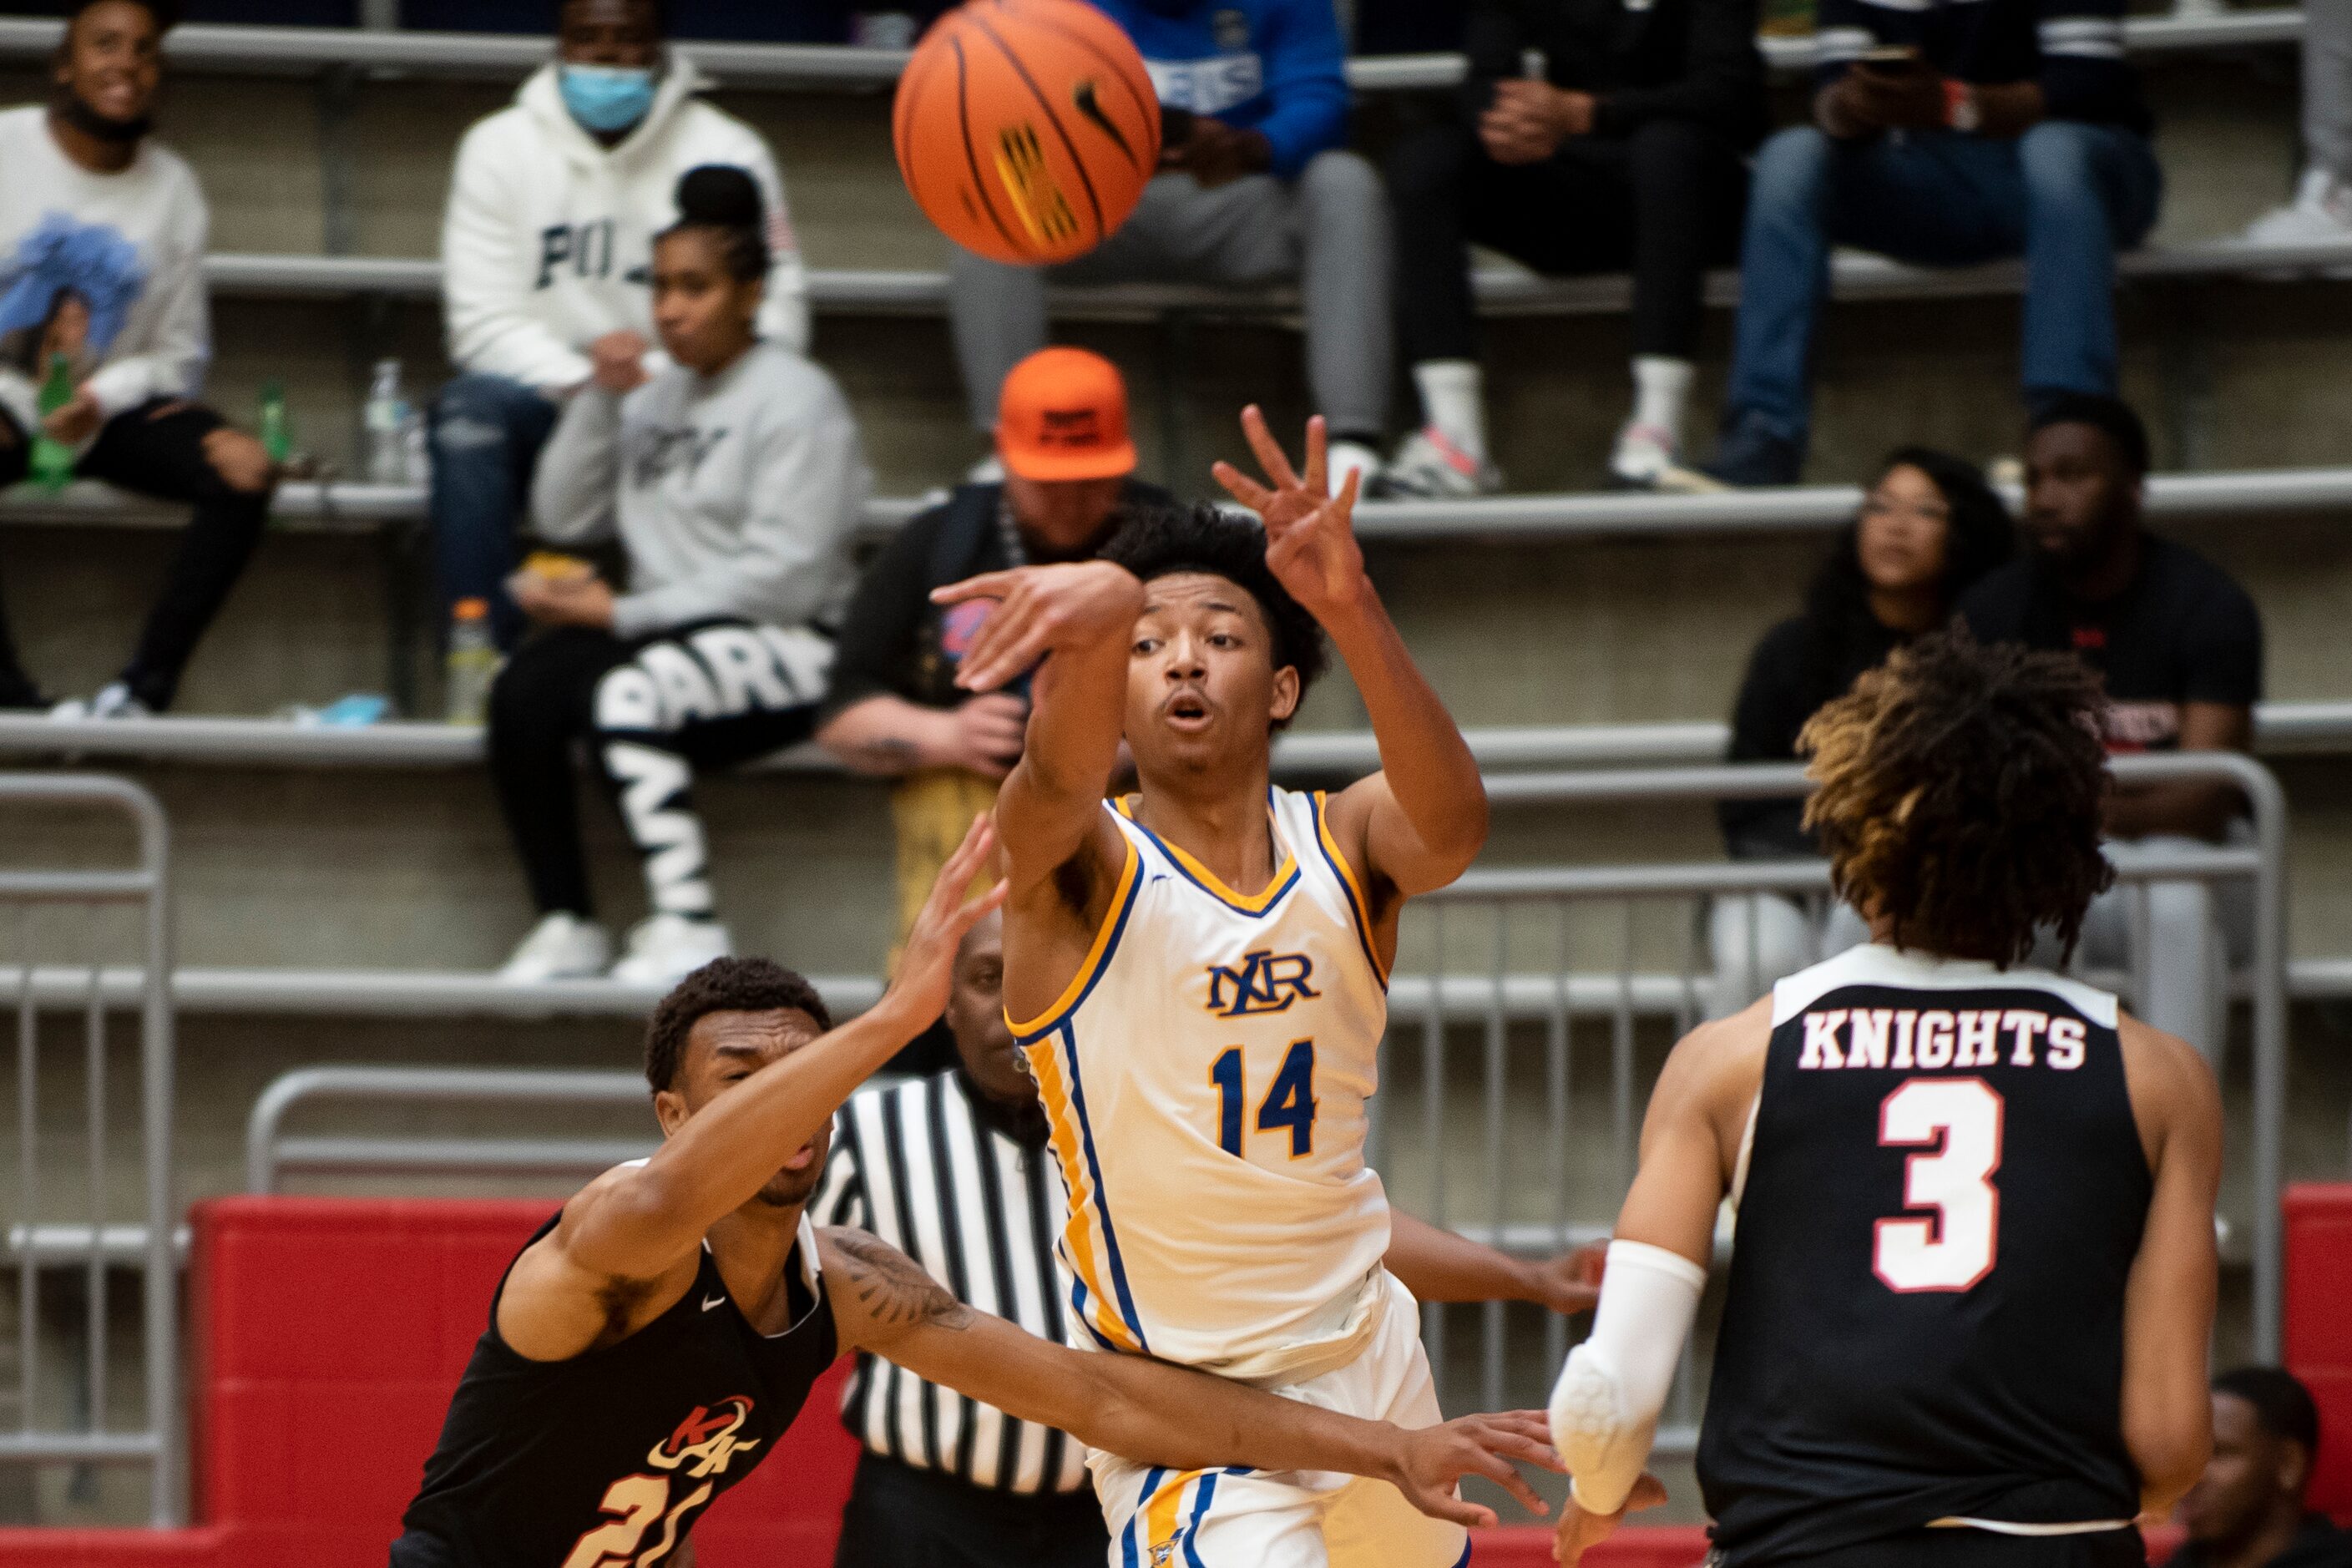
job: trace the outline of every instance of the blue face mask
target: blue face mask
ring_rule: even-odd
[[[655,73],[650,68],[563,64],[559,67],[560,92],[569,112],[585,130],[609,133],[625,131],[641,121],[650,110],[656,93]]]

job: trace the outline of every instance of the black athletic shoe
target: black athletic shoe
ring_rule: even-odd
[[[1804,456],[1802,447],[1769,428],[1753,413],[1742,413],[1726,426],[1714,460],[1706,466],[1704,473],[1726,485],[1742,489],[1793,486],[1800,481]]]

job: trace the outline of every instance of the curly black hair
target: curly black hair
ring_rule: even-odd
[[[689,1033],[697,1022],[711,1013],[795,1010],[808,1015],[823,1031],[832,1028],[831,1015],[814,986],[804,976],[762,957],[729,957],[713,960],[688,974],[657,1005],[649,1023],[645,1047],[645,1072],[651,1088],[657,1092],[672,1088]]]
[[[131,0],[149,14],[158,35],[169,33],[183,20],[183,9],[178,0]],[[71,0],[65,11],[68,38],[81,16],[100,4],[102,0]],[[60,50],[67,46],[61,40]]]
[[[766,236],[764,201],[756,183],[747,171],[735,165],[704,164],[687,170],[677,182],[674,195],[679,218],[655,237],[656,245],[687,231],[703,232],[711,237],[723,269],[739,284],[765,279],[772,261]]]
[[[2017,645],[1980,646],[1958,626],[1916,639],[1813,715],[1798,740],[1820,786],[1807,805],[1804,820],[1829,856],[1839,894],[1867,916],[1887,919],[1895,946],[2009,965],[2025,960],[2042,929],[2053,930],[2070,958],[2089,903],[2114,878],[2099,842],[2107,770],[2097,726],[2103,698],[2095,677],[2071,654],[2034,652]]]
[[[1244,590],[1257,604],[1270,629],[1275,668],[1292,668],[1297,674],[1301,698],[1327,668],[1328,656],[1322,629],[1312,615],[1296,601],[1265,565],[1265,531],[1256,519],[1208,505],[1136,506],[1102,552],[1102,557],[1126,568],[1142,582],[1181,573],[1202,573],[1224,578]]]

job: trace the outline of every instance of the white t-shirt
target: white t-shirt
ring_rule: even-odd
[[[94,174],[68,160],[50,132],[45,107],[32,105],[0,110],[0,405],[26,431],[37,422],[37,387],[47,370],[45,346],[68,353],[76,375],[110,417],[153,398],[199,394],[210,353],[208,310],[201,265],[208,237],[208,211],[194,173],[179,156],[150,139],[142,142],[131,163],[120,173]]]

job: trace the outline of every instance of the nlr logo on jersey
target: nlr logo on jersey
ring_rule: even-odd
[[[1223,965],[1209,965],[1209,1009],[1222,1017],[1239,1017],[1282,1013],[1300,999],[1313,999],[1320,994],[1308,984],[1313,969],[1311,958],[1303,953],[1276,953],[1268,949],[1245,953],[1238,969]]]

